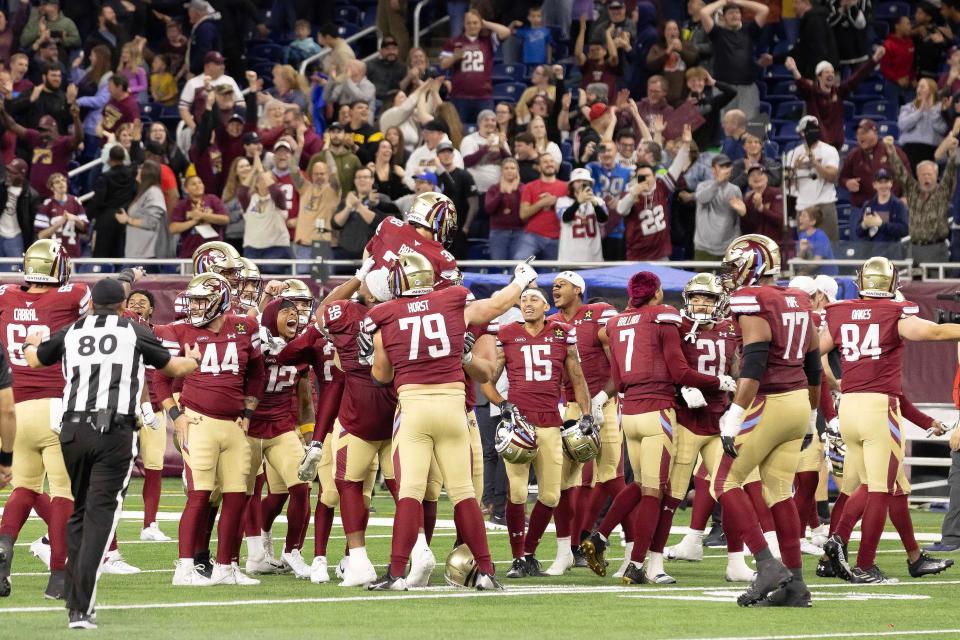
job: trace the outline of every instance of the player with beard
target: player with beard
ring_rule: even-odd
[[[395,470],[400,480],[399,497],[394,523],[391,562],[385,576],[368,587],[374,590],[405,590],[407,586],[402,576],[423,519],[421,502],[425,492],[431,462],[435,455],[449,499],[454,504],[454,518],[460,536],[473,555],[478,569],[476,588],[483,590],[502,588],[495,579],[480,508],[475,496],[469,470],[471,461],[470,438],[463,412],[465,401],[462,361],[466,326],[487,324],[512,306],[523,289],[536,278],[536,272],[526,263],[517,265],[513,282],[490,299],[466,303],[471,292],[459,285],[434,291],[434,268],[429,260],[416,253],[399,255],[391,270],[391,285],[395,299],[372,308],[364,323],[364,331],[373,337],[373,352],[361,354],[373,358],[372,375],[380,384],[392,383],[397,390],[401,412],[393,443]]]
[[[24,285],[0,285],[0,340],[7,352],[12,372],[17,431],[13,452],[17,462],[12,467],[12,491],[6,503],[0,525],[0,597],[9,596],[11,589],[9,577],[15,541],[32,509],[42,500],[44,477],[48,479],[51,502],[45,511],[51,550],[51,570],[45,596],[54,599],[63,599],[67,546],[65,537],[66,523],[73,510],[73,498],[57,435],[62,412],[62,398],[65,381],[59,366],[31,370],[23,356],[22,350],[27,334],[40,333],[45,338],[87,314],[91,294],[84,283],[68,283],[71,269],[68,254],[58,241],[46,239],[33,243],[24,254]]]
[[[596,531],[583,542],[582,549],[591,569],[600,576],[606,575],[605,551],[611,531],[626,518],[634,517],[634,543],[629,564],[621,580],[626,584],[638,584],[650,582],[643,568],[643,562],[656,530],[662,499],[669,489],[669,474],[676,450],[675,385],[679,384],[712,390],[732,388],[733,380],[719,371],[712,375],[704,375],[689,367],[681,350],[679,326],[682,318],[674,307],[662,304],[663,294],[659,279],[654,273],[643,271],[633,275],[628,284],[629,306],[624,312],[609,319],[599,333],[599,340],[610,349],[612,374],[618,391],[623,394],[621,422],[635,478],[635,483],[620,492]]]
[[[458,213],[451,198],[436,192],[426,192],[416,196],[410,208],[405,214],[405,222],[391,217],[383,221],[365,248],[364,257],[374,258],[374,269],[389,267],[397,257],[406,253],[415,252],[426,258],[433,266],[437,283],[448,282],[458,274],[455,258],[444,247],[452,241],[457,228]]]
[[[559,311],[547,319],[571,325],[575,329],[580,366],[591,398],[591,414],[600,431],[601,446],[599,456],[593,461],[592,486],[583,483],[584,464],[575,462],[570,456],[564,455],[560,499],[554,511],[557,540],[557,558],[545,574],[561,575],[574,566],[582,537],[588,535],[607,499],[614,499],[625,486],[621,461],[622,441],[617,409],[617,397],[613,392],[608,355],[597,336],[607,319],[616,315],[616,308],[606,303],[583,304],[586,286],[582,276],[572,271],[563,271],[555,277],[552,289],[553,304]],[[580,408],[576,401],[575,388],[568,377],[564,376],[565,420],[578,420],[581,416]],[[628,523],[625,530],[628,556],[632,545],[632,527]]]
[[[241,573],[238,564],[242,517],[246,494],[251,452],[246,433],[264,387],[264,364],[260,349],[259,328],[255,319],[231,314],[231,284],[219,274],[206,273],[193,277],[185,292],[190,304],[188,321],[157,327],[158,335],[172,353],[178,353],[187,345],[198,344],[203,355],[200,368],[185,379],[179,403],[174,400],[168,377],[158,377],[158,386],[164,409],[173,420],[176,433],[191,462],[187,502],[180,522],[179,537],[179,558],[173,580],[173,585],[202,586],[213,584],[251,585],[260,582]],[[211,494],[217,486],[219,472],[222,491],[222,510],[219,523],[217,555],[211,577],[207,578],[195,570],[193,556],[199,521],[206,516]]]
[[[227,280],[230,286],[230,296],[231,312],[241,315],[245,314],[246,310],[241,303],[242,274],[244,267],[241,256],[233,246],[228,243],[220,241],[210,241],[199,246],[194,252],[192,259],[195,274],[214,273],[223,277]]]
[[[259,313],[261,299],[263,298],[264,284],[259,267],[249,258],[240,257],[241,269],[240,275],[241,279],[239,298],[239,306],[246,310],[248,315],[255,315]]]

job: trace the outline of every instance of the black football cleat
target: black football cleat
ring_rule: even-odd
[[[580,547],[578,546],[576,547],[572,547],[572,551],[574,558],[574,568],[588,568],[589,566],[583,553]]]
[[[599,533],[592,533],[581,545],[581,550],[585,558],[590,569],[596,574],[602,577],[606,575],[607,565],[604,555],[607,544],[602,538]]]
[[[916,562],[911,562],[907,559],[908,569],[911,577],[918,578],[927,575],[934,575],[942,572],[953,566],[955,560],[949,559],[940,559],[934,558],[922,552]]]
[[[849,564],[849,558],[847,552],[847,545],[843,543],[841,539],[838,535],[834,534],[829,537],[823,548],[825,554],[830,561],[835,576],[846,581],[851,581],[852,575],[852,571]]]
[[[373,591],[408,591],[406,580],[402,577],[393,577],[388,569],[387,573],[383,577],[376,580],[367,586],[368,590]]]
[[[11,592],[10,574],[13,554],[14,554],[14,547],[13,538],[8,535],[0,535],[0,597],[8,597]]]
[[[895,584],[900,581],[894,578],[889,578],[880,570],[878,566],[874,564],[865,570],[855,566],[851,571],[851,578],[849,581],[853,584]]]
[[[58,600],[63,600],[65,592],[65,570],[52,570],[49,577],[47,586],[44,595],[45,599]]]
[[[635,564],[630,563],[622,576],[621,581],[623,584],[628,585],[648,584],[652,582],[647,577],[645,571],[642,566],[638,568]]]
[[[68,627],[71,629],[97,629],[95,615],[77,610],[71,609],[68,615]]]
[[[827,556],[822,556],[819,561],[816,570],[816,574],[818,577],[829,578],[837,577],[833,569],[833,566],[831,561]]]
[[[812,606],[810,592],[803,581],[795,579],[786,585],[775,591],[753,605],[759,607],[783,607],[808,608]]]
[[[507,578],[516,579],[527,577],[526,564],[523,558],[515,558],[512,563],[510,570],[506,574]]]
[[[754,581],[748,589],[737,598],[738,605],[744,607],[751,606],[764,599],[771,593],[791,582],[794,578],[793,573],[778,560],[772,556],[763,560],[757,560],[756,565],[757,572]]]
[[[481,591],[504,591],[505,589],[503,585],[498,581],[494,575],[490,574],[486,574],[481,572],[482,573],[478,573],[475,585],[476,590]]]
[[[721,526],[718,524],[714,524],[705,538],[703,542],[704,546],[710,548],[726,548],[727,544],[726,537]]]
[[[213,562],[211,561],[210,550],[206,550],[198,553],[194,556],[194,564],[196,571],[208,579],[210,579],[213,571]]]
[[[523,562],[524,562],[526,575],[530,577],[547,577],[547,574],[543,572],[539,561],[535,558],[533,554],[529,554],[524,557]]]

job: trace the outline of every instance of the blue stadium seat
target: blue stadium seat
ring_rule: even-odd
[[[846,225],[839,225],[838,230],[838,234],[840,239],[846,241],[851,240],[852,234],[850,226]]]
[[[794,79],[792,73],[783,65],[776,64],[769,66],[763,76],[768,79],[790,80]]]
[[[896,122],[878,122],[878,134],[880,137],[891,136],[898,140],[899,137],[899,128]]]
[[[573,157],[573,146],[571,140],[563,140],[560,149],[561,147],[562,161],[572,161]]]
[[[849,101],[844,101],[843,104],[844,116],[844,120],[851,120],[855,118],[856,107],[854,103]]]
[[[248,43],[247,50],[248,57],[264,59],[275,62],[281,62],[285,59],[286,52],[285,48],[271,42],[265,42],[259,41]]]
[[[853,121],[846,121],[844,124],[844,133],[845,139],[850,140],[855,140],[856,136],[857,122]]]
[[[873,14],[873,18],[894,22],[902,16],[911,16],[910,5],[903,1],[895,0],[880,3],[875,6]]]
[[[773,116],[773,121],[792,121],[794,128],[797,120],[803,115],[804,107],[804,103],[798,100],[794,100],[780,103],[776,105]]]
[[[871,78],[861,83],[854,91],[850,98],[856,101],[875,101],[884,95],[884,83],[882,79],[878,81]]]
[[[783,95],[789,95],[796,96],[797,92],[797,88],[796,81],[792,80],[788,80],[786,81],[779,81],[771,87],[770,94]]]
[[[853,207],[850,205],[842,205],[838,204],[837,209],[838,223],[841,225],[848,225],[851,218]]]
[[[494,83],[501,82],[518,82],[523,81],[526,71],[526,67],[522,64],[496,64],[492,70],[492,75]]]
[[[337,23],[361,24],[361,13],[359,8],[355,6],[349,5],[347,6],[340,6],[335,9],[335,18]]]
[[[363,17],[360,23],[361,27],[365,28],[373,26],[376,24],[376,13],[375,9],[368,9],[363,12]]]
[[[768,117],[772,115],[772,106],[769,102],[761,101],[758,104],[758,112],[765,113]]]
[[[797,126],[796,122],[782,122],[777,128],[777,135],[774,137],[781,139],[788,139],[799,140],[800,137],[796,130]]]
[[[568,180],[573,167],[571,162],[565,161],[561,163],[557,176],[559,180]]]
[[[859,120],[864,118],[868,118],[876,120],[888,120],[897,116],[897,113],[892,108],[889,102],[885,100],[876,100],[876,101],[865,103],[862,105],[856,118]]]
[[[354,35],[360,30],[358,25],[354,24],[342,24],[337,26],[337,35],[342,38],[348,38]]]
[[[528,86],[524,83],[520,82],[507,82],[493,85],[493,99],[495,102],[500,101],[515,103],[523,92]]]

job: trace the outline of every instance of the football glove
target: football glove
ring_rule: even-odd
[[[362,283],[366,277],[374,267],[375,262],[372,257],[368,257],[363,261],[361,266],[355,273],[354,277]]]
[[[745,409],[736,404],[731,404],[727,411],[721,417],[720,422],[721,442],[724,452],[732,458],[736,458],[738,454],[735,443],[735,438],[740,432],[745,412]]]
[[[464,344],[463,353],[461,357],[461,363],[465,365],[470,363],[473,359],[472,350],[476,340],[476,336],[472,332],[468,331],[464,334]]]
[[[688,408],[695,409],[705,407],[707,403],[703,394],[698,388],[686,386],[682,386],[680,390],[683,399]]]
[[[837,439],[841,438],[839,420],[837,416],[826,422],[825,436],[829,439]]]
[[[499,405],[499,408],[501,412],[501,419],[506,420],[513,417],[517,411],[517,409],[515,405],[507,400],[503,400]]]
[[[358,334],[356,339],[359,351],[359,359],[360,363],[366,366],[372,366],[374,353],[373,339],[371,335],[362,331]]]
[[[537,272],[526,262],[521,262],[515,266],[514,278],[511,284],[518,286],[522,290],[526,289],[530,283],[535,281],[538,276]]]
[[[579,419],[579,423],[578,425],[580,430],[583,435],[591,435],[596,428],[594,419],[592,415],[584,415]]]
[[[322,455],[323,447],[323,442],[314,440],[306,448],[304,456],[298,468],[298,477],[301,481],[310,482],[316,477]]]
[[[160,429],[160,422],[157,416],[152,409],[152,404],[149,402],[143,402],[140,406],[140,413],[143,426],[155,430]]]
[[[605,419],[603,407],[609,399],[608,394],[604,391],[600,391],[591,401],[591,411],[594,421],[597,426],[603,426]]]
[[[737,383],[735,379],[728,375],[722,374],[718,376],[719,380],[719,387],[720,391],[735,393],[737,388]]]

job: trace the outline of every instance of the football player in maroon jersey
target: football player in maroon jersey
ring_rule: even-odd
[[[590,406],[590,396],[577,352],[577,329],[556,319],[546,320],[545,313],[551,306],[539,288],[529,288],[520,295],[520,307],[524,322],[501,327],[497,336],[497,370],[495,380],[505,368],[508,377],[510,402],[496,392],[488,399],[499,406],[506,421],[517,411],[535,431],[538,446],[536,456],[525,464],[506,463],[509,492],[506,515],[513,560],[511,568],[507,574],[509,578],[540,577],[544,575],[534,553],[560,499],[561,481],[565,457],[561,440],[562,420],[558,410],[566,377],[575,396],[582,432],[592,432],[595,426]],[[525,509],[530,463],[534,467],[538,489],[538,498],[530,517],[528,530],[524,536]],[[569,549],[569,539],[562,544]]]
[[[191,304],[187,321],[157,327],[157,334],[172,353],[178,353],[187,345],[198,344],[203,355],[200,368],[185,379],[179,403],[175,402],[168,378],[158,376],[157,382],[164,409],[174,421],[174,429],[191,461],[187,501],[179,526],[179,558],[173,580],[173,585],[200,586],[211,584],[259,584],[240,571],[238,564],[242,518],[251,453],[246,433],[264,387],[264,364],[260,348],[259,328],[255,319],[231,314],[231,284],[216,273],[205,273],[192,278],[185,293]],[[222,487],[222,506],[218,529],[218,544],[216,561],[209,579],[194,568],[194,547],[199,521],[207,515],[210,496],[219,482]]]
[[[780,249],[774,241],[757,233],[736,238],[728,247],[722,266],[722,282],[731,296],[730,309],[739,327],[744,345],[741,369],[733,402],[720,420],[721,441],[725,452],[712,484],[731,527],[738,531],[757,560],[757,576],[751,587],[737,599],[739,605],[810,607],[810,594],[803,580],[800,548],[801,524],[791,492],[802,446],[808,445],[813,437],[820,394],[821,370],[819,350],[809,297],[801,291],[780,286],[774,282],[780,267]],[[743,487],[749,473],[758,466],[766,500],[771,506],[783,564],[773,556],[758,524],[758,518]]]
[[[193,254],[192,259],[195,274],[210,273],[215,273],[225,278],[230,283],[231,305],[231,310],[235,310],[239,314],[245,313],[241,304],[242,273],[244,266],[240,255],[234,247],[228,243],[220,241],[210,241],[199,246]]]
[[[572,271],[563,271],[555,277],[552,289],[553,304],[559,311],[548,319],[572,325],[576,329],[577,349],[591,399],[591,413],[600,431],[601,446],[599,456],[589,464],[593,465],[592,478],[584,483],[584,464],[575,462],[570,456],[564,455],[560,499],[554,511],[558,544],[556,560],[547,571],[546,575],[561,575],[575,565],[581,539],[588,535],[607,499],[613,499],[624,487],[621,459],[622,439],[617,411],[617,398],[613,391],[608,356],[597,335],[607,319],[616,315],[616,308],[606,303],[584,304],[585,282],[580,275]],[[565,420],[578,420],[581,415],[572,384],[564,378]],[[633,542],[627,525],[628,554]]]
[[[241,257],[240,262],[242,266],[240,274],[241,278],[240,285],[239,306],[247,310],[248,315],[255,315],[260,309],[260,302],[263,296],[264,284],[259,267],[249,258]]]
[[[449,497],[454,506],[454,519],[461,537],[474,556],[478,570],[475,587],[479,589],[499,589],[487,544],[483,521],[470,478],[470,441],[463,410],[465,400],[462,362],[464,334],[468,325],[484,325],[511,307],[522,290],[536,278],[536,273],[526,262],[517,265],[513,282],[488,300],[479,300],[466,305],[470,291],[458,285],[434,291],[434,269],[430,261],[415,252],[399,256],[390,272],[395,299],[372,308],[363,327],[373,338],[373,378],[384,384],[392,382],[397,390],[401,412],[393,444],[395,470],[400,479],[399,499],[394,524],[391,563],[384,577],[369,587],[376,590],[405,590],[406,584],[402,576],[423,519],[421,501],[425,491],[431,461],[435,455]]]
[[[854,583],[882,583],[889,580],[875,564],[876,550],[895,494],[902,494],[895,499],[904,503],[909,489],[903,476],[902,461],[904,452],[900,405],[903,341],[960,341],[960,326],[953,324],[938,325],[918,317],[919,308],[911,302],[895,300],[899,278],[897,268],[885,258],[875,257],[865,262],[856,279],[860,299],[840,301],[826,308],[826,326],[820,337],[820,347],[825,353],[837,347],[841,349],[842,393],[839,410],[840,432],[846,447],[844,463],[844,487],[848,496],[852,484],[859,481],[867,487],[856,566],[851,569],[847,563],[844,545],[848,542],[835,532],[827,541],[823,551],[831,560],[836,574]],[[908,569],[915,576],[942,572],[952,564],[926,556],[915,544],[908,557]],[[843,510],[850,509],[849,501]]]
[[[83,283],[68,283],[70,263],[68,254],[57,240],[45,239],[34,242],[24,254],[24,285],[0,285],[0,340],[7,352],[12,372],[17,429],[14,451],[16,463],[12,468],[12,492],[6,503],[0,525],[0,598],[10,595],[9,575],[14,543],[31,511],[42,494],[45,475],[48,481],[51,500],[47,522],[51,551],[51,571],[45,594],[48,598],[63,599],[67,547],[65,535],[67,521],[73,509],[71,486],[62,458],[58,436],[65,381],[59,366],[31,370],[23,356],[22,350],[27,334],[39,333],[45,338],[85,315],[90,302],[90,291]]]
[[[669,489],[669,473],[675,453],[676,403],[674,385],[680,384],[708,389],[732,388],[733,380],[721,373],[707,376],[689,368],[681,350],[679,328],[681,317],[675,308],[662,304],[663,294],[658,276],[643,270],[633,275],[628,284],[629,305],[626,311],[609,319],[599,333],[599,340],[610,349],[612,373],[617,390],[624,395],[621,421],[635,478],[635,483],[620,492],[596,531],[583,542],[582,549],[591,569],[600,576],[607,574],[604,553],[610,533],[624,518],[633,517],[634,541],[630,564],[621,578],[625,584],[637,584],[649,582],[642,565],[656,529],[662,498]]]

